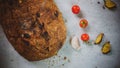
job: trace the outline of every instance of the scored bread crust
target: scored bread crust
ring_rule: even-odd
[[[8,2],[6,2],[0,5],[1,10],[0,13],[0,24],[1,24],[6,35],[9,41],[18,53],[28,60],[30,61],[34,61],[43,59],[48,58],[55,55],[63,45],[66,38],[66,29],[62,16],[61,12],[59,10],[53,1],[54,0],[26,0],[20,3],[16,1],[15,3],[14,1],[10,3]]]

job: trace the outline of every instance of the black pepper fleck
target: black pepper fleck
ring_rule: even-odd
[[[100,4],[99,0],[97,3]]]
[[[34,28],[37,23],[37,21],[32,21],[31,26],[32,30]]]
[[[44,27],[44,23],[40,23],[39,26],[40,29],[42,30]]]
[[[26,33],[24,34],[24,38],[30,38],[30,35]]]
[[[64,59],[65,60],[68,58],[65,56]]]
[[[105,9],[104,5],[102,8]]]
[[[63,43],[61,42],[60,41],[58,48],[59,49],[62,47]]]
[[[38,11],[36,14],[37,17],[40,17],[40,13]]]
[[[59,14],[58,11],[55,11],[54,14],[57,18]]]
[[[50,37],[47,31],[46,31],[42,33],[41,32],[41,36],[47,41],[51,38]]]

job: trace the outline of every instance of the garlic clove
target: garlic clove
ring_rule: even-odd
[[[79,50],[80,48],[80,44],[79,39],[75,36],[72,37],[70,43],[71,41],[71,45],[75,50]]]

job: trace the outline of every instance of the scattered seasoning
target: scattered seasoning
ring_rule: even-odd
[[[30,38],[30,35],[26,33],[24,34],[24,38]]]
[[[68,58],[65,56],[64,59],[65,60]]]
[[[42,30],[44,27],[44,23],[40,23],[39,26],[40,29]]]
[[[40,13],[38,11],[36,14],[37,17],[40,17]]]
[[[105,9],[105,6],[101,7],[104,9]]]
[[[46,31],[42,33],[41,32],[41,36],[47,41],[51,38],[50,37],[47,31]]]
[[[31,28],[34,28],[37,23],[37,21],[32,21],[31,26]]]
[[[54,14],[57,18],[59,14],[58,11],[55,11]]]
[[[60,41],[58,48],[59,49],[62,47],[63,43],[61,42]]]
[[[100,4],[99,0],[97,3]]]

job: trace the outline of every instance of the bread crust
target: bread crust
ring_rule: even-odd
[[[0,12],[1,19],[0,17],[1,24],[6,35],[9,41],[18,53],[28,60],[31,61],[35,61],[45,59],[55,55],[63,45],[66,38],[66,29],[62,16],[61,12],[59,10],[53,1],[54,0],[26,0],[24,3],[24,1],[21,3],[15,3],[14,5],[14,1],[12,5],[7,2],[3,4],[0,5],[1,9],[2,9]]]

